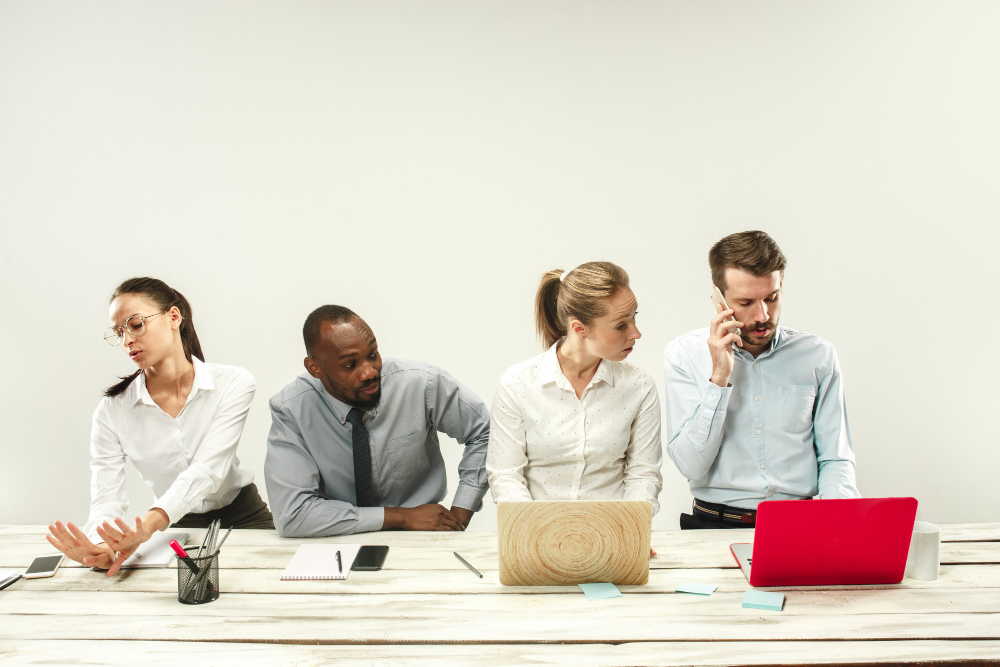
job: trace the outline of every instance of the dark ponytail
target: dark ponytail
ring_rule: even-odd
[[[204,355],[194,326],[191,306],[185,297],[162,281],[154,278],[144,277],[136,277],[124,281],[112,294],[110,301],[126,294],[142,295],[151,301],[161,310],[166,311],[176,306],[183,318],[180,327],[180,334],[186,359],[191,362],[193,356],[204,362]],[[121,381],[105,390],[105,396],[114,397],[123,393],[142,371],[141,369],[130,375],[119,378]]]

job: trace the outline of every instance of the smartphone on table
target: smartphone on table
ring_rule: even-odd
[[[23,579],[28,579],[50,577],[54,575],[58,569],[64,557],[63,553],[36,557],[23,575]]]
[[[710,297],[714,306],[718,306],[721,305],[723,310],[729,310],[729,307],[718,287],[715,287]],[[730,327],[728,330],[729,334],[741,335],[741,329],[737,327]],[[736,321],[733,316],[729,316],[723,321],[726,322]]]
[[[366,545],[361,547],[351,567],[351,571],[376,571],[381,569],[390,547],[382,545]]]

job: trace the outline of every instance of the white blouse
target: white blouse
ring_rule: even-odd
[[[104,541],[96,534],[96,526],[119,517],[131,526],[133,522],[126,514],[130,504],[126,489],[124,469],[126,458],[130,460],[154,495],[153,506],[165,511],[172,524],[190,512],[202,513],[225,507],[233,501],[241,489],[253,481],[253,472],[240,470],[236,450],[255,390],[255,380],[249,372],[239,367],[205,363],[193,357],[195,377],[190,394],[176,418],[169,417],[150,397],[143,374],[139,375],[121,395],[102,399],[94,414],[91,438],[92,472],[90,517],[84,529],[86,536],[98,542]]]
[[[657,391],[649,373],[628,363],[603,360],[579,400],[569,380],[562,373],[556,353],[556,344],[539,356],[511,367],[504,373],[494,399],[486,467],[495,503],[507,500],[650,500],[654,514],[658,509],[657,497],[662,486],[661,468],[660,413]]]

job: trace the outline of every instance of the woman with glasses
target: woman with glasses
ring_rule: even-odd
[[[72,560],[116,573],[123,562],[157,531],[172,526],[185,528],[206,527],[217,518],[225,528],[273,528],[272,516],[253,482],[253,473],[241,469],[236,450],[255,390],[254,376],[240,367],[206,363],[194,325],[190,306],[186,298],[161,280],[145,277],[126,280],[113,293],[109,313],[112,325],[105,334],[105,341],[122,349],[139,369],[107,390],[93,417],[91,440],[92,468],[90,518],[84,529],[57,521],[49,527],[48,541]],[[129,507],[124,471],[126,458],[130,460],[154,495],[154,505],[130,527],[123,519]]]

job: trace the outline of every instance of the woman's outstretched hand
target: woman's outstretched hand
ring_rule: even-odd
[[[113,576],[142,543],[146,542],[151,536],[150,531],[145,528],[140,517],[136,517],[134,529],[130,528],[126,523],[119,518],[114,518],[117,529],[106,521],[101,525],[97,526],[96,530],[106,543],[117,555],[109,569],[108,576]]]
[[[114,563],[116,558],[114,550],[106,544],[93,544],[82,531],[71,522],[67,522],[65,526],[58,520],[53,524],[49,525],[50,534],[45,535],[48,542],[71,560],[85,565],[102,569],[109,569]]]

